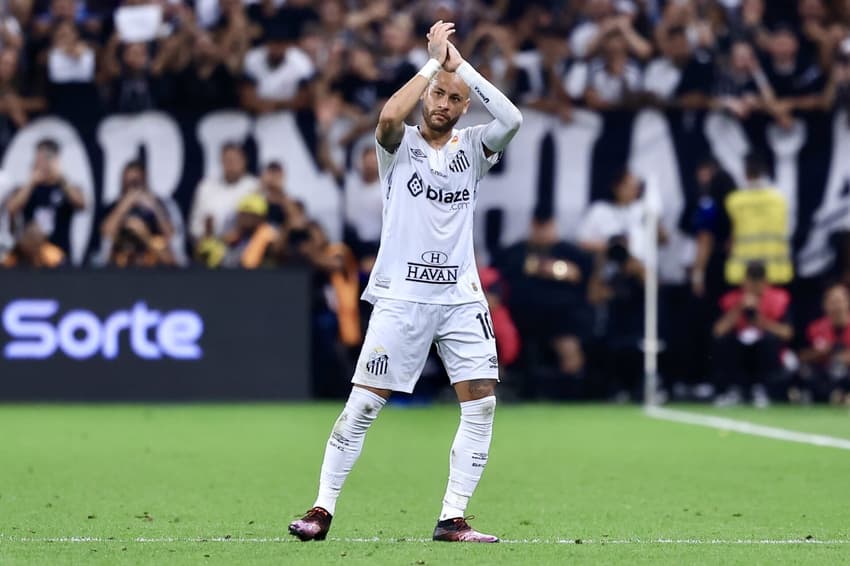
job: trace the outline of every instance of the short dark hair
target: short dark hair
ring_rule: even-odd
[[[268,170],[283,172],[284,168],[280,161],[274,160],[269,162],[265,165],[265,169]]]
[[[54,155],[59,153],[59,144],[55,139],[51,138],[44,138],[37,142],[36,147],[36,151],[47,151],[53,153]]]
[[[751,151],[745,158],[745,174],[748,179],[754,179],[768,174],[768,165],[765,157],[760,151]]]
[[[766,279],[767,274],[766,267],[763,261],[757,260],[747,262],[745,274],[746,279],[752,281],[762,281]]]
[[[221,150],[222,154],[230,150],[235,150],[240,152],[244,154],[245,151],[243,146],[241,143],[234,141],[228,141],[223,144]]]
[[[125,174],[128,170],[135,169],[141,170],[142,174],[146,174],[146,166],[143,161],[138,159],[134,159],[126,163],[122,171],[122,174]]]

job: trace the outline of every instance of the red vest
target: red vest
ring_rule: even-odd
[[[831,350],[838,341],[846,348],[850,349],[850,325],[844,328],[843,334],[837,337],[833,324],[826,316],[811,323],[807,329],[807,335],[810,345],[819,350]]]
[[[790,296],[787,291],[780,288],[768,286],[764,290],[760,299],[758,307],[758,311],[764,317],[773,321],[780,321],[784,316],[790,302]],[[744,294],[740,288],[727,293],[721,298],[720,303],[721,308],[725,312],[731,309],[737,305],[743,300]],[[736,322],[736,329],[740,331],[752,325],[747,319],[743,311]]]

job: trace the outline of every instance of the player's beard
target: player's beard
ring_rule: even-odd
[[[434,111],[430,111],[423,106],[422,111],[423,119],[429,129],[441,134],[452,131],[460,116],[458,116],[452,119],[449,113],[441,113],[448,117],[448,120],[442,123],[438,123],[433,120],[433,117],[436,112]]]

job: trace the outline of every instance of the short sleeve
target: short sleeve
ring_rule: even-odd
[[[584,219],[579,225],[577,232],[577,241],[585,243],[603,243],[608,241],[609,237],[608,231],[605,226],[610,223],[606,222],[604,204],[598,202],[592,204],[586,212]]]
[[[476,178],[481,179],[501,158],[502,152],[496,152],[488,157],[485,154],[483,139],[483,135],[487,126],[486,124],[472,127],[467,129],[465,134],[475,157],[475,162]]]
[[[375,137],[375,144],[378,163],[379,174],[382,180],[387,179],[395,164],[403,146],[405,146],[407,135],[408,137],[408,126],[404,125],[405,130],[401,141],[395,151],[391,152],[382,146],[379,141]]]

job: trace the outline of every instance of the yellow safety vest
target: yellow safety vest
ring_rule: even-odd
[[[782,194],[771,188],[754,188],[735,191],[728,195],[725,203],[732,227],[732,247],[725,268],[726,279],[729,284],[738,285],[744,280],[747,262],[758,260],[765,262],[768,281],[772,284],[787,284],[793,279],[793,268],[789,245],[787,204]]]

